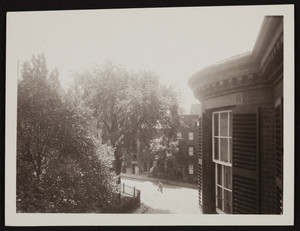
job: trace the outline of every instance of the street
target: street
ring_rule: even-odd
[[[163,193],[159,192],[157,183],[155,182],[133,179],[124,179],[123,177],[121,181],[127,185],[134,186],[141,191],[141,202],[148,206],[148,208],[145,213],[160,214],[201,214],[200,210],[198,206],[198,193],[197,189],[193,189],[179,186],[163,184]]]

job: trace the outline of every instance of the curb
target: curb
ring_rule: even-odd
[[[145,212],[148,208],[145,204],[141,203],[140,206],[132,213],[141,214],[145,213]]]
[[[148,207],[146,205],[143,210],[142,209],[141,214],[145,213],[147,211]]]

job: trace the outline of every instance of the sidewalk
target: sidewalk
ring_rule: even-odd
[[[172,185],[185,187],[189,188],[198,189],[198,186],[195,184],[170,180],[168,180],[168,183],[166,179],[164,179],[152,177],[147,176],[149,175],[139,175],[133,174],[121,173],[121,179],[122,177],[130,179],[135,179],[147,181],[157,182],[159,181],[163,183],[163,184],[167,184]]]

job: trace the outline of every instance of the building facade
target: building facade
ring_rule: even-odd
[[[283,52],[283,16],[266,16],[264,20],[252,52],[235,57],[208,67],[198,72],[189,79],[189,85],[193,91],[196,98],[201,102],[202,112],[199,127],[200,134],[199,141],[199,203],[203,213],[208,214],[220,213],[231,214],[282,214],[283,192]]]
[[[140,151],[133,155],[129,156],[127,156],[125,161],[123,161],[122,172],[125,173],[134,174],[138,175],[145,174],[149,175],[150,171],[151,168],[156,165],[156,161],[154,157],[151,154],[149,150],[140,150]]]
[[[178,151],[175,155],[175,177],[180,180],[187,181],[193,183],[197,183],[198,173],[198,162],[199,144],[198,146],[199,140],[199,115],[183,115],[183,121],[185,125],[178,134]]]

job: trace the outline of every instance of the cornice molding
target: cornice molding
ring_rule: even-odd
[[[281,32],[275,29],[272,23],[272,17],[267,17],[266,21],[263,25],[263,29],[267,30],[266,27],[271,25],[272,26],[271,31],[276,34],[275,41],[272,35],[260,32],[261,37],[263,33],[263,38],[272,39],[272,43],[266,43],[266,41],[262,42],[258,39],[257,44],[259,41],[259,46],[255,46],[255,55],[243,56],[239,58],[213,66],[198,72],[189,79],[189,84],[193,91],[196,98],[202,100],[213,95],[217,96],[226,92],[236,92],[242,89],[246,89],[248,87],[252,87],[271,84],[274,79],[283,72],[283,29],[281,26]],[[258,48],[263,44],[273,45],[270,47],[264,47],[264,54],[259,53]],[[279,17],[275,17],[274,21],[276,24],[280,23]],[[254,59],[258,57],[258,52],[260,57],[259,61]]]

